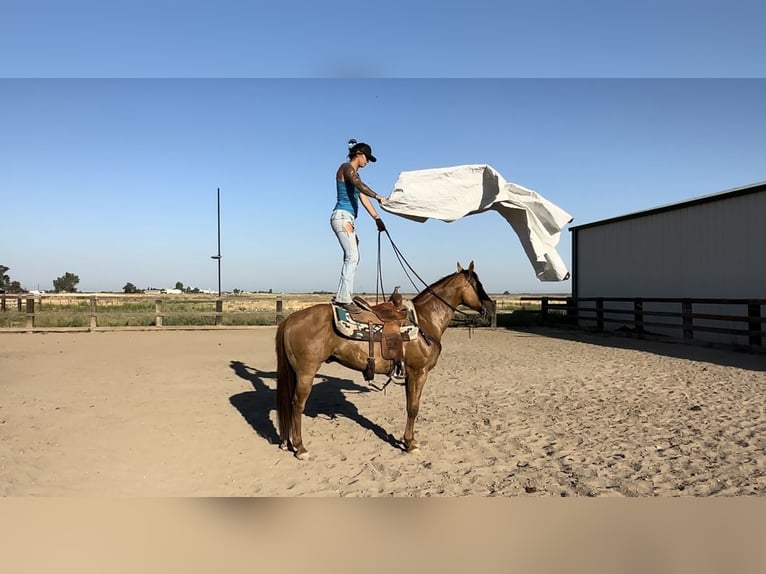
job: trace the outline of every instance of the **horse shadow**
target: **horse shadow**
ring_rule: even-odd
[[[342,391],[361,393],[373,392],[374,389],[359,385],[350,380],[317,374],[316,378],[323,380],[315,382],[304,410],[304,415],[313,418],[324,416],[330,418],[345,417],[355,422],[363,428],[370,430],[381,440],[396,448],[403,449],[402,443],[384,429],[361,414],[353,403],[349,401]],[[230,367],[238,377],[249,382],[254,389],[230,396],[229,401],[258,435],[272,444],[281,444],[278,431],[270,416],[272,410],[276,410],[276,390],[265,382],[270,379],[276,384],[277,373],[272,371],[262,371],[246,365],[240,361],[231,360]]]

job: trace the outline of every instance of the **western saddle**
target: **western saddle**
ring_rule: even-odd
[[[393,361],[390,376],[403,382],[404,377],[403,358],[404,360],[403,340],[401,332],[402,327],[407,323],[409,314],[407,308],[402,306],[402,297],[396,287],[388,300],[376,305],[371,305],[361,297],[357,296],[352,299],[362,310],[351,314],[352,319],[359,322],[367,323],[369,327],[369,353],[367,365],[363,372],[365,380],[372,380],[375,374],[374,363],[374,348],[373,325],[382,325],[381,338],[381,352],[383,359]]]

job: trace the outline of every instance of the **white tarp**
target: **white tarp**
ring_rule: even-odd
[[[573,220],[572,216],[533,191],[517,184],[506,181],[498,172],[488,165],[462,165],[450,167],[401,172],[387,201],[382,202],[381,207],[391,213],[419,222],[432,218],[448,222],[492,209],[497,211],[506,219],[518,236],[539,280],[544,281],[561,281],[569,278],[569,273],[556,249],[562,228]]]

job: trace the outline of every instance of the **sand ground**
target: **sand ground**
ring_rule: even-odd
[[[405,427],[404,388],[391,384],[383,392],[363,381],[362,375],[336,364],[323,365],[307,405],[303,435],[312,458],[303,462],[278,449],[275,412],[274,326],[241,330],[173,331],[119,331],[86,333],[0,334],[0,496],[320,496],[324,497],[523,496],[655,496],[766,495],[766,355],[560,330],[449,329],[444,338],[444,351],[425,388],[416,431],[422,450],[408,455],[396,445]],[[373,383],[380,387],[386,381],[381,375]]]

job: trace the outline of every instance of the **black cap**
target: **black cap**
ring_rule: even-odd
[[[360,153],[364,154],[369,162],[376,162],[376,158],[372,154],[371,148],[368,144],[364,143],[356,143],[350,148],[349,155],[352,157]]]

